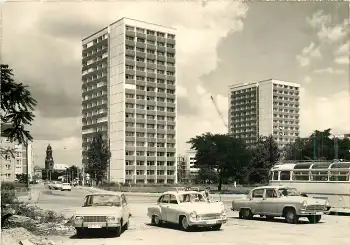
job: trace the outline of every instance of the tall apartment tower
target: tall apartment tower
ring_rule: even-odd
[[[123,183],[177,183],[176,152],[176,121],[177,117],[176,108],[176,52],[175,29],[127,18],[122,18],[83,40],[82,47],[82,150],[83,164],[87,162],[87,149],[96,132],[101,131],[110,146],[111,156],[108,174],[109,181]]]
[[[229,132],[236,137],[243,138],[247,144],[255,144],[259,136],[264,136],[273,135],[280,148],[289,143],[294,142],[295,138],[299,136],[300,128],[299,113],[299,84],[272,79],[262,81],[238,84],[229,87]]]

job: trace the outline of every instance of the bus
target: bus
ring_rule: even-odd
[[[310,197],[324,199],[328,200],[332,208],[350,208],[350,162],[346,161],[309,161],[299,162],[295,161],[293,162],[289,162],[279,163],[271,169],[269,180],[269,185],[283,185],[293,187]]]

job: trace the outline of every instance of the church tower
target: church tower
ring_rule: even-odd
[[[45,164],[45,169],[48,170],[52,171],[54,168],[54,161],[53,159],[52,148],[50,144],[47,147],[46,153]]]

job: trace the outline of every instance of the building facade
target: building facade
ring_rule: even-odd
[[[257,142],[259,136],[264,136],[273,135],[277,143],[281,148],[289,143],[294,142],[295,138],[299,137],[300,129],[300,105],[299,84],[272,79],[262,81],[238,84],[229,87],[229,133],[238,138],[239,137],[245,140],[247,144],[253,144]]]
[[[33,153],[32,149],[32,145],[30,143],[26,148],[24,145],[18,144],[15,142],[10,142],[5,136],[0,138],[2,148],[12,150],[13,155],[10,153],[6,154],[2,157],[0,157],[1,165],[1,181],[7,181],[12,182],[16,180],[16,175],[28,174],[29,180],[31,180],[32,176]]]
[[[82,152],[83,164],[87,162],[86,152],[93,137],[96,132],[101,132],[110,146],[111,156],[108,177],[110,181],[125,183],[177,183],[176,152],[176,118],[176,51],[175,30],[167,27],[126,18],[122,18],[109,26],[86,38],[82,42],[82,115]]]

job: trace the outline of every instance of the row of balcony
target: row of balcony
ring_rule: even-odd
[[[175,39],[171,38],[161,37],[163,36],[157,36],[149,34],[144,33],[136,32],[130,30],[126,30],[125,33],[126,37],[135,37],[142,38],[146,40],[155,41],[163,43],[167,43],[175,45],[176,43]]]
[[[175,179],[175,175],[126,175],[126,179],[129,180],[133,180],[135,179],[140,180],[144,180],[148,179],[147,180],[151,179],[164,180],[168,179],[169,180],[173,180]]]
[[[146,43],[148,42],[141,40],[143,39],[134,39],[132,40],[129,38],[125,40],[126,50],[132,50],[130,51],[139,50],[143,50],[143,53],[145,49],[146,50],[151,53],[155,51],[165,52],[167,51],[168,53],[175,54],[175,50],[174,45],[168,44],[170,45],[165,45],[165,44],[161,42],[153,43]]]
[[[141,165],[126,165],[125,168],[127,170],[144,170],[142,171],[152,170],[159,171],[157,170],[170,171],[175,171],[176,169],[176,167],[174,166],[159,166]]]
[[[165,161],[163,162],[170,161],[176,161],[176,157],[157,156],[152,156],[148,157],[144,156],[134,156],[126,155],[125,158],[125,160],[134,161]]]

